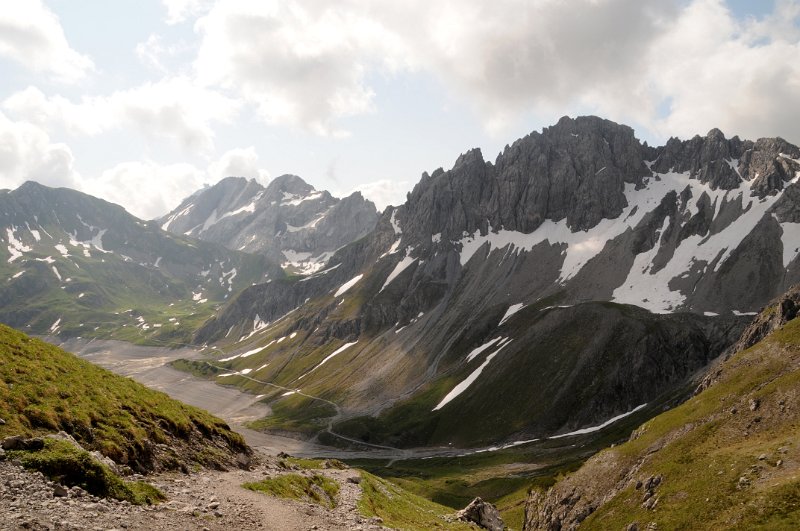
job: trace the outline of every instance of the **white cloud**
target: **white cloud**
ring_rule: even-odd
[[[166,22],[171,25],[177,24],[183,22],[192,17],[196,16],[209,8],[211,3],[209,0],[160,0],[167,12]]]
[[[424,71],[439,78],[452,93],[470,102],[492,129],[514,120],[524,110],[558,107],[602,91],[619,99],[627,84],[643,68],[646,60],[641,51],[657,32],[660,19],[674,13],[670,3],[653,0],[583,0],[568,3],[549,0],[502,0],[495,2],[445,0],[434,2],[411,0],[399,3],[377,3],[366,0],[345,0],[332,7],[315,0],[290,0],[263,2],[241,0],[221,0],[195,25],[202,41],[195,65],[200,81],[239,91],[268,123],[298,125],[320,134],[343,134],[336,124],[340,118],[373,111],[375,94],[367,79],[376,68],[390,74],[406,71]]]
[[[258,166],[259,157],[254,147],[231,149],[204,169],[188,163],[162,164],[151,160],[122,162],[104,171],[98,179],[83,179],[80,183],[80,188],[85,192],[124,206],[129,212],[143,219],[153,219],[161,216],[173,209],[186,197],[209,183],[215,183],[227,176],[240,176],[248,178],[255,178],[264,184],[269,180],[269,174]]]
[[[399,205],[405,202],[406,198],[406,194],[411,190],[411,183],[408,181],[397,181],[385,179],[361,184],[349,193],[360,191],[365,198],[371,201],[375,204],[379,211],[383,211],[388,205]]]
[[[671,135],[690,136],[717,127],[729,134],[738,134],[751,139],[766,136],[784,136],[797,142],[800,138],[800,38],[796,24],[791,31],[784,21],[784,25],[737,21],[719,0],[695,0],[653,44],[650,56],[654,68],[648,73],[653,82],[654,89],[662,98],[672,100],[669,115],[656,122],[657,129]],[[776,13],[785,13],[789,20],[796,20],[800,12],[800,3],[781,2]]]
[[[365,80],[369,61],[383,50],[378,37],[381,33],[379,25],[365,14],[342,5],[324,5],[317,2],[278,1],[256,2],[221,0],[195,25],[202,39],[195,66],[200,82],[236,91],[255,106],[260,117],[268,123],[301,127],[321,135],[344,136],[348,133],[337,126],[336,121],[343,117],[372,112],[374,93]]]
[[[201,41],[195,68],[200,82],[236,91],[254,106],[267,123],[297,126],[325,135],[342,135],[341,118],[374,111],[376,94],[370,80],[382,75],[415,72],[436,77],[450,94],[475,109],[489,131],[502,135],[522,118],[593,112],[644,127],[653,132],[693,134],[717,125],[734,132],[763,135],[773,123],[777,133],[797,138],[800,132],[797,80],[800,1],[777,0],[774,14],[761,19],[735,20],[722,0],[663,1],[659,0],[500,0],[490,3],[479,0],[457,0],[386,2],[342,0],[333,7],[318,0],[219,0],[195,25]],[[663,111],[666,102],[673,101],[671,115],[664,119]]]
[[[0,11],[0,55],[10,59],[35,72],[49,74],[59,81],[69,83],[82,79],[93,67],[93,61],[88,57],[72,49],[68,43],[58,17],[38,0],[28,0],[5,5]]]
[[[74,157],[69,147],[60,143],[53,143],[47,133],[30,123],[12,121],[0,111],[0,188],[15,188],[27,180],[34,180],[49,186],[60,187],[76,187],[80,177],[74,168]]]
[[[143,219],[152,219],[162,215],[177,205],[180,200],[201,187],[206,177],[205,173],[194,166],[187,163],[162,165],[152,161],[146,160],[120,163],[102,173],[98,179],[82,182],[82,188],[86,192],[123,206],[132,214]]]
[[[151,34],[146,41],[138,43],[135,49],[135,52],[140,61],[145,65],[153,68],[163,73],[167,73],[167,69],[163,62],[163,56],[169,52],[168,47],[164,45],[162,36]]]
[[[228,151],[222,155],[218,161],[213,162],[209,165],[208,174],[211,180],[215,182],[230,176],[234,176],[250,178],[254,178],[262,184],[266,184],[270,179],[270,175],[268,171],[259,167],[259,157],[254,146],[245,148],[236,148]]]
[[[3,108],[18,116],[49,128],[61,127],[71,134],[97,135],[110,130],[128,127],[133,127],[146,137],[153,139],[169,138],[190,152],[208,152],[214,148],[214,124],[231,122],[240,110],[240,103],[216,91],[198,86],[189,78],[183,76],[167,77],[157,82],[148,82],[130,89],[117,91],[108,96],[84,97],[77,103],[57,95],[49,97],[36,87],[30,87],[11,96],[3,102]]]

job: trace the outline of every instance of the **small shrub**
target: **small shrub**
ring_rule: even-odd
[[[37,451],[9,451],[10,457],[19,459],[25,468],[40,471],[51,479],[67,486],[77,486],[98,497],[126,500],[135,504],[152,504],[164,500],[165,496],[158,489],[142,482],[126,482],[104,465],[93,458],[88,452],[79,449],[67,442],[54,439],[46,439],[44,449]]]
[[[308,477],[297,474],[286,474],[272,478],[268,478],[258,482],[247,483],[242,486],[250,490],[262,492],[271,495],[290,499],[309,500],[321,505],[332,508],[336,506],[335,499],[340,487],[336,481],[318,474]]]

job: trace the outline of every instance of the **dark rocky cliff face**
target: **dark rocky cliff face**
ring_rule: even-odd
[[[556,221],[565,219],[572,230],[586,230],[596,225],[602,218],[616,218],[627,204],[623,192],[625,183],[637,184],[650,172],[643,162],[642,149],[631,129],[597,117],[583,117],[573,120],[565,117],[556,125],[518,140],[500,154],[494,164],[484,162],[480,150],[473,150],[461,155],[449,172],[438,170],[431,175],[424,174],[408,198],[403,226],[411,234],[427,235],[439,233],[454,240],[460,238],[463,232],[472,233],[479,229],[487,230],[487,223],[495,229],[503,228],[528,233],[537,229],[546,218]]]

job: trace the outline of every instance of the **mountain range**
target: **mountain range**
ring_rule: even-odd
[[[425,173],[404,204],[384,210],[373,232],[335,252],[324,269],[303,278],[287,278],[246,288],[199,328],[194,339],[232,353],[218,360],[222,381],[265,394],[286,420],[273,419],[272,427],[298,429],[311,436],[332,422],[336,433],[367,442],[403,446],[449,444],[468,446],[554,435],[600,423],[645,405],[653,411],[687,397],[693,376],[734,341],[755,312],[798,280],[800,149],[780,139],[726,139],[718,129],[684,142],[675,138],[658,148],[638,142],[631,128],[595,117],[564,119],[507,147],[492,164],[476,149],[461,155],[450,170]],[[303,394],[337,402],[338,413],[320,407],[318,419],[307,419],[312,400]],[[255,379],[303,391],[289,396],[259,386]]]
[[[260,426],[330,442],[343,438],[396,447],[443,445],[466,447],[522,441],[568,433],[627,414],[647,417],[690,396],[696,377],[736,339],[758,310],[800,279],[799,149],[779,138],[750,140],[728,139],[717,129],[685,141],[674,138],[658,148],[639,142],[631,128],[596,117],[564,118],[554,125],[515,141],[489,163],[478,149],[460,155],[451,169],[424,173],[404,203],[378,214],[358,193],[340,201],[293,176],[282,176],[267,185],[232,177],[188,197],[174,211],[151,223],[136,219],[117,207],[72,191],[50,189],[31,183],[0,196],[8,257],[0,271],[5,277],[2,321],[40,333],[107,334],[124,339],[186,339],[217,352],[204,361],[188,361],[180,367],[262,395],[275,413]],[[91,330],[89,320],[108,322],[109,329]]]

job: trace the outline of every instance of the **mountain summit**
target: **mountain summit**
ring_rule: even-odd
[[[337,249],[365,235],[374,228],[377,218],[376,207],[357,192],[343,199],[334,198],[328,191],[318,191],[297,176],[283,175],[272,180],[266,188],[256,182],[239,177],[229,177],[188,197],[174,210],[157,221],[164,230],[224,245],[233,250],[262,254],[280,262],[289,272],[307,274],[318,271]]]

